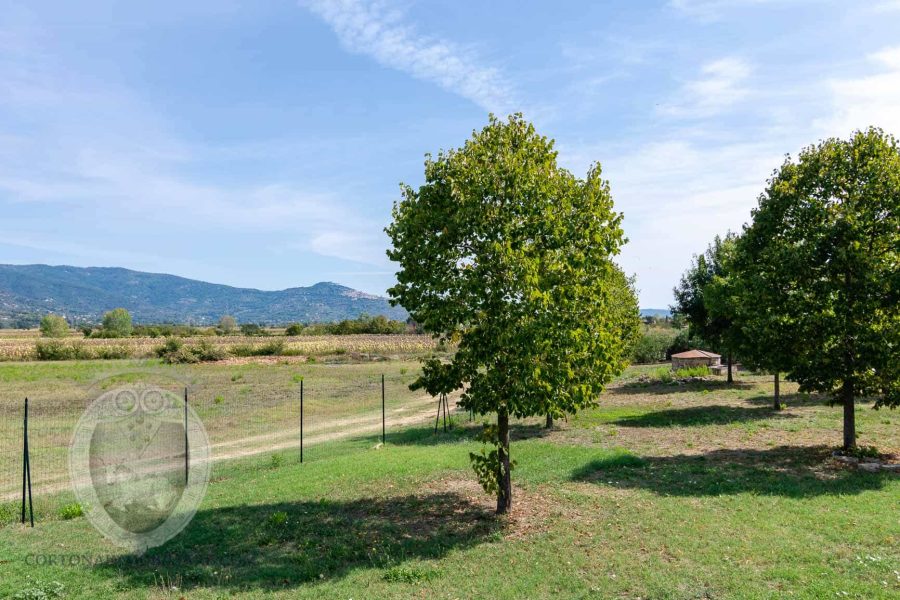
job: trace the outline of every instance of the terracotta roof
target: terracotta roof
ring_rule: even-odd
[[[695,349],[672,355],[672,358],[721,358],[720,354],[717,354],[707,351]]]

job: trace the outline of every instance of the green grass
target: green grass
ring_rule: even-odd
[[[290,452],[273,453],[215,465],[209,491],[196,517],[180,536],[140,557],[125,555],[95,532],[85,518],[59,509],[40,514],[35,530],[8,523],[18,515],[16,505],[0,505],[7,524],[0,529],[0,597],[62,584],[66,598],[219,598],[223,597],[344,598],[538,598],[896,598],[900,592],[900,523],[897,518],[900,477],[845,469],[829,460],[831,441],[838,443],[840,411],[786,387],[784,412],[769,409],[767,379],[747,377],[731,389],[715,384],[633,388],[631,372],[602,398],[601,405],[545,431],[534,418],[513,424],[514,513],[500,520],[492,514],[492,502],[475,485],[467,462],[479,425],[458,414],[451,432],[434,435],[429,425],[390,432],[386,446],[376,447],[377,435],[335,443],[336,453],[301,466]],[[867,444],[898,448],[899,412],[874,411],[862,402],[857,416]],[[76,564],[33,564],[37,556],[75,557]],[[74,501],[63,493],[53,501],[61,508]],[[250,386],[259,374],[249,368],[243,372]],[[292,378],[275,367],[271,377]],[[220,375],[229,382],[235,368]]]

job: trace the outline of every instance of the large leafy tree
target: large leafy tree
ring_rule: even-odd
[[[674,288],[675,304],[671,307],[674,313],[688,324],[690,337],[699,339],[716,351],[725,352],[728,368],[727,379],[730,384],[733,380],[732,365],[733,350],[736,345],[738,332],[734,326],[734,318],[731,305],[720,296],[715,296],[714,283],[717,278],[727,277],[727,258],[734,246],[736,236],[730,232],[724,238],[716,236],[705,252],[694,256],[691,265],[681,278],[678,285]]]
[[[105,312],[102,322],[102,328],[104,337],[111,337],[115,338],[128,337],[132,334],[133,329],[132,318],[129,312],[124,308],[116,308],[106,313]]]
[[[57,338],[66,337],[69,333],[70,328],[65,318],[59,315],[53,314],[47,314],[40,320],[40,327],[41,335],[45,337]]]
[[[749,295],[754,295],[760,317],[751,321],[751,331],[791,354],[790,377],[800,383],[800,390],[829,393],[844,408],[843,446],[850,450],[856,445],[855,400],[863,396],[875,396],[875,407],[900,405],[900,149],[896,140],[876,128],[855,133],[850,140],[830,139],[802,151],[796,161],[788,159],[770,181],[740,242],[738,255]]]
[[[419,325],[437,337],[456,344],[457,349],[450,363],[439,368],[434,362],[428,370],[441,380],[433,385],[419,382],[425,389],[463,389],[460,406],[480,414],[497,414],[497,426],[485,429],[492,451],[473,456],[473,464],[485,489],[497,494],[497,513],[507,512],[511,505],[509,418],[574,412],[594,403],[605,385],[622,369],[627,358],[625,330],[638,327],[637,312],[623,314],[621,276],[612,260],[624,242],[620,214],[614,211],[609,187],[596,164],[582,180],[559,167],[552,141],[539,135],[519,114],[502,121],[492,116],[488,125],[458,149],[425,158],[425,183],[418,189],[402,185],[403,199],[394,206],[393,223],[386,229],[394,245],[388,256],[400,264],[396,285],[390,289],[392,301],[403,305]]]

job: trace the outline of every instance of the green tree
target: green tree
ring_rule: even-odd
[[[855,399],[865,396],[875,397],[875,407],[900,405],[900,149],[894,137],[874,128],[855,133],[850,140],[830,139],[802,151],[796,161],[787,159],[761,196],[750,226],[744,231],[740,254],[745,265],[755,264],[752,283],[764,291],[762,310],[771,311],[773,327],[783,328],[785,336],[796,341],[790,349],[794,355],[789,376],[800,384],[800,390],[830,393],[834,402],[843,405],[843,447],[849,450],[856,446]]]
[[[65,318],[59,315],[53,314],[47,314],[40,320],[40,332],[43,337],[58,338],[66,337],[69,332],[69,325]]]
[[[292,323],[286,328],[285,333],[286,336],[296,336],[302,334],[303,330],[303,325],[299,323]]]
[[[690,268],[683,274],[679,283],[673,290],[676,303],[671,308],[676,315],[688,323],[690,337],[698,338],[715,350],[726,354],[728,384],[733,382],[732,368],[734,339],[733,317],[726,304],[719,304],[713,311],[710,301],[709,292],[715,278],[726,276],[726,256],[731,252],[735,242],[736,236],[730,232],[723,238],[716,236],[704,254],[694,256]]]
[[[386,230],[394,245],[387,255],[399,264],[398,283],[390,289],[392,303],[404,306],[423,329],[443,341],[456,343],[458,348],[447,367],[431,367],[441,385],[420,384],[427,389],[447,389],[445,378],[453,374],[453,389],[463,389],[460,406],[480,414],[496,413],[497,425],[484,431],[493,449],[473,458],[473,465],[485,490],[497,494],[497,513],[507,512],[511,505],[509,418],[567,413],[595,404],[602,389],[623,367],[628,356],[617,302],[622,293],[613,259],[624,242],[620,214],[614,211],[608,183],[602,179],[599,165],[593,166],[583,180],[558,167],[552,141],[539,135],[519,114],[503,122],[491,115],[489,124],[458,149],[425,157],[425,183],[418,190],[402,185],[403,199],[393,207],[393,222]]]
[[[223,315],[220,319],[217,327],[223,334],[227,335],[234,332],[237,327],[237,323],[235,318],[230,315]]]
[[[102,321],[103,337],[110,337],[114,338],[127,337],[131,335],[133,329],[132,318],[129,312],[123,308],[117,308],[105,313]]]

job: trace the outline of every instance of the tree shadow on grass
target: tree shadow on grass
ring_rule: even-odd
[[[636,488],[649,490],[661,496],[713,496],[749,493],[765,496],[780,496],[792,498],[801,498],[828,495],[854,495],[865,491],[881,489],[893,476],[885,472],[871,473],[853,469],[829,467],[826,463],[832,449],[824,446],[808,447],[783,446],[765,450],[716,450],[700,455],[682,455],[659,457],[616,456],[610,459],[595,460],[576,469],[571,474],[572,480],[631,489]]]
[[[755,383],[739,381],[729,384],[725,381],[713,380],[702,381],[679,384],[674,383],[670,384],[659,382],[631,382],[608,388],[606,393],[613,396],[620,395],[664,395],[688,392],[718,391],[727,390],[749,390],[755,388]]]
[[[411,559],[439,559],[451,551],[474,546],[494,536],[504,526],[487,507],[475,504],[460,494],[449,492],[386,498],[368,498],[349,501],[317,501],[287,502],[253,506],[232,506],[199,511],[185,530],[163,546],[152,549],[140,556],[130,555],[118,558],[98,567],[126,578],[130,587],[156,587],[160,579],[179,582],[182,589],[204,586],[229,590],[278,590],[342,577],[357,569],[393,567]]]
[[[482,430],[483,422],[493,420],[488,417],[477,418],[473,421],[469,421],[467,416],[459,414],[454,417],[453,426],[445,432],[441,426],[435,434],[433,425],[429,427],[412,427],[386,434],[386,440],[387,444],[402,445],[415,445],[426,446],[457,443],[474,441]],[[511,441],[517,441],[529,439],[537,439],[545,437],[553,432],[538,424],[510,423],[510,435]]]
[[[774,410],[770,407],[763,406],[752,408],[723,405],[708,405],[685,408],[660,410],[637,415],[621,417],[611,423],[625,427],[684,427],[714,425],[720,425],[774,418],[795,418],[795,415],[785,414]]]

